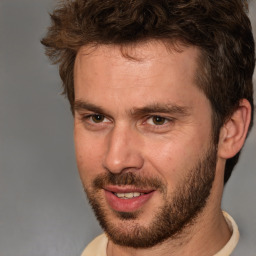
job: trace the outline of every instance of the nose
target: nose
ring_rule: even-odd
[[[103,162],[104,168],[111,172],[117,174],[126,171],[132,171],[141,169],[144,163],[142,155],[142,145],[138,132],[130,128],[122,126],[118,127],[116,125],[107,136],[107,148]]]

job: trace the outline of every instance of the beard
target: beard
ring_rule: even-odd
[[[161,243],[170,238],[174,239],[178,237],[186,227],[193,225],[198,215],[204,208],[211,191],[212,186],[215,176],[216,162],[217,156],[215,147],[212,143],[209,148],[202,158],[198,159],[197,163],[187,171],[187,175],[177,187],[172,194],[167,195],[167,189],[164,181],[156,177],[152,178],[142,176],[139,171],[115,174],[107,172],[96,177],[92,183],[90,189],[84,186],[89,202],[101,226],[111,241],[121,246],[136,248],[149,248]],[[102,191],[105,185],[131,185],[138,188],[148,188],[159,191],[162,195],[164,204],[155,210],[151,222],[146,226],[142,226],[139,221],[140,211],[132,212],[119,212],[113,211],[111,215],[104,205],[105,200],[102,195]]]

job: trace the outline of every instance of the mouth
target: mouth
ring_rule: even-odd
[[[148,202],[155,192],[155,190],[143,189],[134,188],[128,187],[122,187],[112,186],[114,187],[110,187],[104,188],[105,196],[107,202],[111,209],[112,209],[119,212],[133,212],[138,210],[141,208]]]

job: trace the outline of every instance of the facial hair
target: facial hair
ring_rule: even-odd
[[[167,239],[171,238],[175,239],[180,235],[185,228],[193,224],[199,214],[204,208],[211,191],[212,185],[215,177],[216,161],[216,147],[211,144],[207,151],[187,173],[183,180],[171,195],[167,195],[167,189],[165,184],[161,179],[141,176],[138,171],[116,174],[107,172],[95,178],[90,189],[85,187],[85,189],[88,199],[101,226],[111,241],[121,246],[125,246],[135,248],[149,248],[163,242]],[[104,199],[100,193],[105,185],[131,185],[138,188],[148,188],[159,191],[162,195],[164,204],[163,206],[155,210],[154,216],[148,226],[141,226],[138,220],[141,211],[135,212],[115,212],[115,217],[109,215],[109,209],[104,208]]]

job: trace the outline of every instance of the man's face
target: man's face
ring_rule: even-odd
[[[216,151],[212,143],[211,114],[210,103],[204,94],[196,87],[195,76],[197,69],[196,61],[199,53],[197,49],[193,47],[184,48],[182,52],[170,51],[160,42],[151,42],[124,49],[132,58],[123,57],[118,46],[99,46],[93,50],[88,47],[82,47],[78,53],[75,65],[75,110],[74,131],[77,163],[81,179],[90,202],[100,223],[112,241],[121,245],[135,247],[149,247],[179,233],[184,227],[189,225],[204,207],[210,192],[215,173]]]

